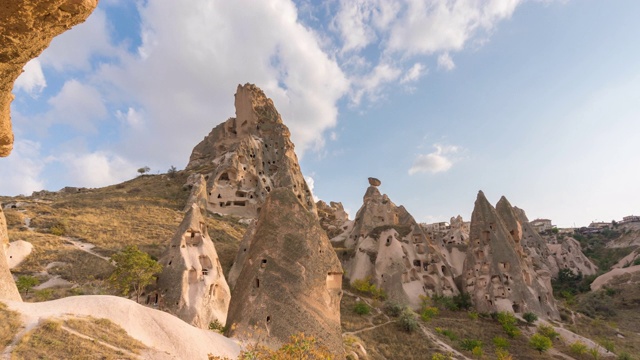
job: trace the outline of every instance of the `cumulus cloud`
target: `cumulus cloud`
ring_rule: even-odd
[[[424,65],[420,63],[415,63],[405,74],[400,81],[400,83],[404,84],[416,81],[426,73],[426,69]]]
[[[436,144],[432,146],[436,149],[432,152],[427,154],[419,154],[414,161],[413,166],[408,170],[409,176],[418,173],[424,173],[428,172],[433,173],[446,172],[452,167],[455,159],[451,156],[459,152],[460,148],[456,146]]]
[[[313,189],[314,191],[314,186],[315,182],[313,178],[310,176],[306,176],[304,177],[310,191],[314,200],[314,202],[317,202],[321,199],[315,195]]]
[[[455,64],[449,53],[444,53],[439,56],[437,61],[438,63],[438,68],[443,69],[447,71],[451,71],[455,68]]]
[[[14,90],[21,90],[26,92],[32,96],[37,96],[47,85],[45,77],[39,60],[35,58],[26,63],[21,74],[14,83]]]
[[[94,121],[103,119],[107,114],[106,106],[99,90],[92,86],[82,83],[77,80],[73,79],[66,82],[65,83],[59,93],[49,99],[48,102],[52,109],[45,116],[49,123],[54,123],[67,124],[83,131],[94,131]]]
[[[40,151],[40,143],[22,139],[17,139],[14,144],[14,149],[9,157],[5,158],[0,158],[0,167],[3,169],[0,178],[0,188],[4,194],[22,194],[29,195],[34,191],[40,190],[44,188],[44,183],[40,178],[44,165],[44,161],[40,160],[41,156]]]
[[[363,96],[367,96],[371,101],[375,101],[381,97],[383,86],[397,80],[402,73],[400,69],[389,64],[382,63],[377,66],[368,74],[359,79],[355,80],[356,88],[352,99],[352,103],[357,106],[361,103]]]

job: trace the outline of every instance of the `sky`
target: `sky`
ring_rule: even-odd
[[[479,189],[494,203],[503,195],[533,218],[550,218],[558,227],[587,226],[592,220],[609,221],[640,212],[640,42],[639,1],[630,0],[331,0],[144,1],[102,0],[87,21],[54,39],[49,48],[27,65],[15,84],[12,117],[16,140],[13,154],[0,160],[0,195],[17,195],[43,189],[54,191],[66,186],[101,187],[136,177],[138,167],[149,166],[152,173],[165,173],[171,165],[183,170],[195,145],[215,126],[234,115],[233,95],[238,84],[255,83],[272,99],[291,131],[303,172],[318,199],[341,202],[353,217],[359,208],[371,176],[383,181],[379,189],[398,205],[403,205],[420,222],[446,221],[459,214],[468,221]]]

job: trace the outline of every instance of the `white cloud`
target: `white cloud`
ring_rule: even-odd
[[[426,69],[424,65],[420,63],[415,63],[405,74],[400,81],[401,84],[404,84],[417,81],[418,79],[426,73]]]
[[[346,52],[353,50],[359,50],[365,47],[376,39],[376,34],[369,24],[372,13],[372,5],[370,1],[366,0],[353,0],[351,1],[341,1],[339,10],[333,20],[332,26],[340,33],[343,44],[341,51]]]
[[[77,80],[73,79],[66,82],[65,83],[59,93],[49,99],[48,102],[52,107],[51,111],[44,115],[49,123],[53,123],[68,124],[80,130],[87,131],[94,131],[94,121],[105,118],[107,111],[101,94],[95,87],[81,83]]]
[[[40,160],[41,156],[40,151],[40,144],[29,140],[17,139],[14,145],[14,149],[9,157],[5,158],[0,158],[0,167],[3,169],[0,178],[0,188],[4,194],[21,194],[30,195],[33,191],[42,190],[44,187],[44,183],[40,178],[44,165],[44,161]]]
[[[352,97],[352,103],[357,106],[361,103],[362,98],[366,95],[370,101],[377,101],[382,95],[382,89],[384,85],[391,83],[397,80],[401,74],[401,70],[389,64],[382,63],[377,66],[367,75],[359,79],[353,80],[356,85],[356,89]]]
[[[428,154],[419,154],[414,161],[413,165],[408,171],[409,175],[428,172],[433,173],[446,172],[453,166],[454,160],[451,155],[458,153],[460,148],[456,146],[435,144],[433,146],[436,150]]]
[[[75,27],[71,31],[67,31],[53,39],[50,46],[43,52],[39,58],[44,66],[52,66],[56,71],[77,70],[82,70],[86,71],[92,68],[91,62],[92,58],[99,55],[115,57],[120,51],[117,47],[113,46],[110,40],[107,20],[106,15],[102,9],[97,8],[84,23]]]
[[[144,119],[143,114],[131,107],[129,107],[126,113],[125,113],[120,110],[116,110],[116,117],[127,125],[132,128],[142,128],[144,125]]]
[[[45,77],[41,67],[40,61],[36,58],[26,63],[21,74],[14,83],[14,90],[21,90],[26,92],[33,97],[37,96],[47,85]]]
[[[444,53],[439,56],[437,61],[438,63],[438,68],[443,69],[447,71],[451,71],[455,68],[455,64],[452,59],[449,53]]]
[[[105,186],[123,181],[131,178],[135,176],[137,167],[133,165],[125,159],[117,155],[107,152],[99,151],[85,154],[66,153],[55,159],[61,168],[65,169],[66,184],[87,187],[98,187]]]

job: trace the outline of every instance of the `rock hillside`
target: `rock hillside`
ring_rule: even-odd
[[[522,227],[508,201],[503,197],[499,204],[499,213],[488,201],[481,190],[476,199],[471,221],[470,241],[461,282],[464,292],[469,293],[477,310],[483,312],[508,311],[517,313],[532,312],[547,318],[557,318],[558,314],[548,280],[549,274],[537,273],[527,259],[527,255],[522,246]]]
[[[201,328],[208,328],[209,324],[217,320],[222,324],[226,323],[227,312],[230,300],[230,290],[224,277],[215,247],[208,234],[204,219],[201,214],[198,206],[194,203],[171,240],[170,245],[160,260],[163,270],[157,281],[157,293],[150,295],[160,308],[174,314],[186,322]]]
[[[54,0],[40,1],[29,0],[25,1],[4,1],[0,7],[0,152],[0,157],[5,157],[9,155],[13,147],[14,136],[12,130],[10,114],[10,104],[14,97],[11,92],[15,81],[22,72],[24,65],[30,60],[38,56],[50,43],[53,38],[86,19],[97,6],[97,0]]]
[[[395,205],[386,195],[382,195],[378,189],[379,180],[373,181],[369,179],[370,184],[363,198],[363,204],[356,215],[353,225],[348,227],[344,233],[331,239],[335,247],[345,249],[341,257],[346,274],[351,283],[358,279],[369,279],[376,285],[385,290],[389,297],[397,301],[415,306],[419,305],[421,295],[458,295],[451,266],[443,252],[444,244],[432,240],[404,207]]]
[[[208,197],[207,209],[215,213],[236,215],[244,217],[256,218],[268,194],[277,188],[284,187],[289,188],[296,196],[307,210],[316,213],[316,207],[310,190],[301,172],[288,129],[284,124],[272,101],[255,85],[238,86],[235,96],[236,116],[217,126],[194,148],[186,170],[206,174]]]
[[[272,190],[266,200],[256,224],[250,241],[243,241],[236,263],[241,270],[233,288],[227,324],[231,326],[231,335],[247,333],[265,337],[267,346],[278,347],[288,341],[290,336],[301,332],[313,336],[339,358],[344,358],[340,322],[340,302],[342,294],[342,268],[323,229],[314,215],[310,213],[293,191],[287,187]]]

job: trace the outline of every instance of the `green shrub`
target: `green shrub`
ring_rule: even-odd
[[[28,291],[33,287],[38,285],[40,282],[37,278],[29,275],[20,275],[16,281],[16,285],[19,291],[25,293],[25,295],[28,295]]]
[[[398,319],[398,323],[401,329],[407,332],[411,333],[415,331],[419,326],[419,325],[414,312],[410,308],[405,308],[402,312]]]
[[[594,360],[598,360],[600,357],[600,353],[596,346],[588,350],[588,352]]]
[[[400,304],[396,302],[392,301],[386,301],[383,308],[384,312],[388,314],[389,316],[396,317],[400,316],[403,310],[403,306]]]
[[[613,353],[615,350],[615,343],[612,341],[608,339],[601,339],[598,343],[605,349],[608,351]]]
[[[46,289],[39,290],[34,293],[36,298],[36,301],[41,302],[50,300],[53,296],[53,290],[48,288]]]
[[[479,313],[475,312],[476,311],[472,311],[468,313],[469,320],[470,319],[475,321],[479,319]]]
[[[451,311],[455,311],[460,310],[454,301],[453,297],[444,296],[440,295],[434,295],[432,298],[433,303],[438,307],[442,309],[446,309]]]
[[[219,333],[221,334],[224,333],[224,326],[217,320],[219,319],[215,319],[214,321],[209,323],[208,329]]]
[[[472,352],[473,356],[479,359],[481,359],[483,356],[483,350],[481,346],[477,346],[473,348],[471,352]]]
[[[507,339],[500,336],[497,336],[492,339],[494,346],[498,349],[504,349],[509,348],[510,344],[508,340]]]
[[[444,329],[437,327],[436,326],[435,331],[438,333],[445,336],[451,340],[451,341],[455,341],[457,338],[457,337],[453,331],[446,329]]]
[[[523,317],[526,322],[530,324],[534,323],[538,318],[536,314],[529,312],[527,312],[523,314]]]
[[[437,354],[433,354],[431,360],[449,360],[453,359],[451,353],[447,354],[435,353]]]
[[[511,354],[509,354],[509,352],[504,349],[497,349],[496,352],[496,359],[499,360],[513,360],[513,358]]]
[[[498,322],[502,325],[503,329],[510,338],[516,337],[520,335],[520,331],[517,327],[517,320],[512,313],[503,311],[496,314]]]
[[[431,320],[431,319],[439,314],[439,312],[438,308],[434,307],[426,307],[422,309],[421,313],[421,317],[423,321],[427,322]]]
[[[579,356],[583,355],[587,353],[588,347],[583,343],[579,341],[575,341],[577,342],[572,343],[569,348],[572,353]]]
[[[539,325],[537,331],[538,333],[552,340],[554,340],[558,338],[559,337],[559,333],[555,331],[555,330],[552,326],[546,325]]]
[[[530,339],[529,343],[532,348],[542,353],[546,351],[550,348],[552,347],[552,343],[551,339],[543,335],[536,333]]]
[[[353,309],[356,314],[361,315],[365,315],[369,314],[371,309],[370,308],[366,303],[362,302],[357,302],[354,306],[354,308]]]
[[[66,222],[62,220],[63,221],[59,221],[51,226],[50,229],[50,233],[53,235],[57,236],[61,236],[65,235],[67,231],[67,227]]]
[[[462,310],[467,310],[473,307],[470,294],[466,293],[459,293],[461,294],[453,296],[453,301],[457,309]]]
[[[469,351],[473,351],[474,348],[482,348],[483,344],[480,340],[470,339],[462,339],[460,343],[460,347],[464,350]]]
[[[364,279],[357,279],[353,281],[352,287],[357,291],[365,295],[368,295],[376,299],[382,300],[386,299],[386,294],[384,290],[374,285],[370,276],[369,276]]]
[[[632,359],[631,355],[625,352],[620,352],[617,358],[617,360],[632,360]]]

